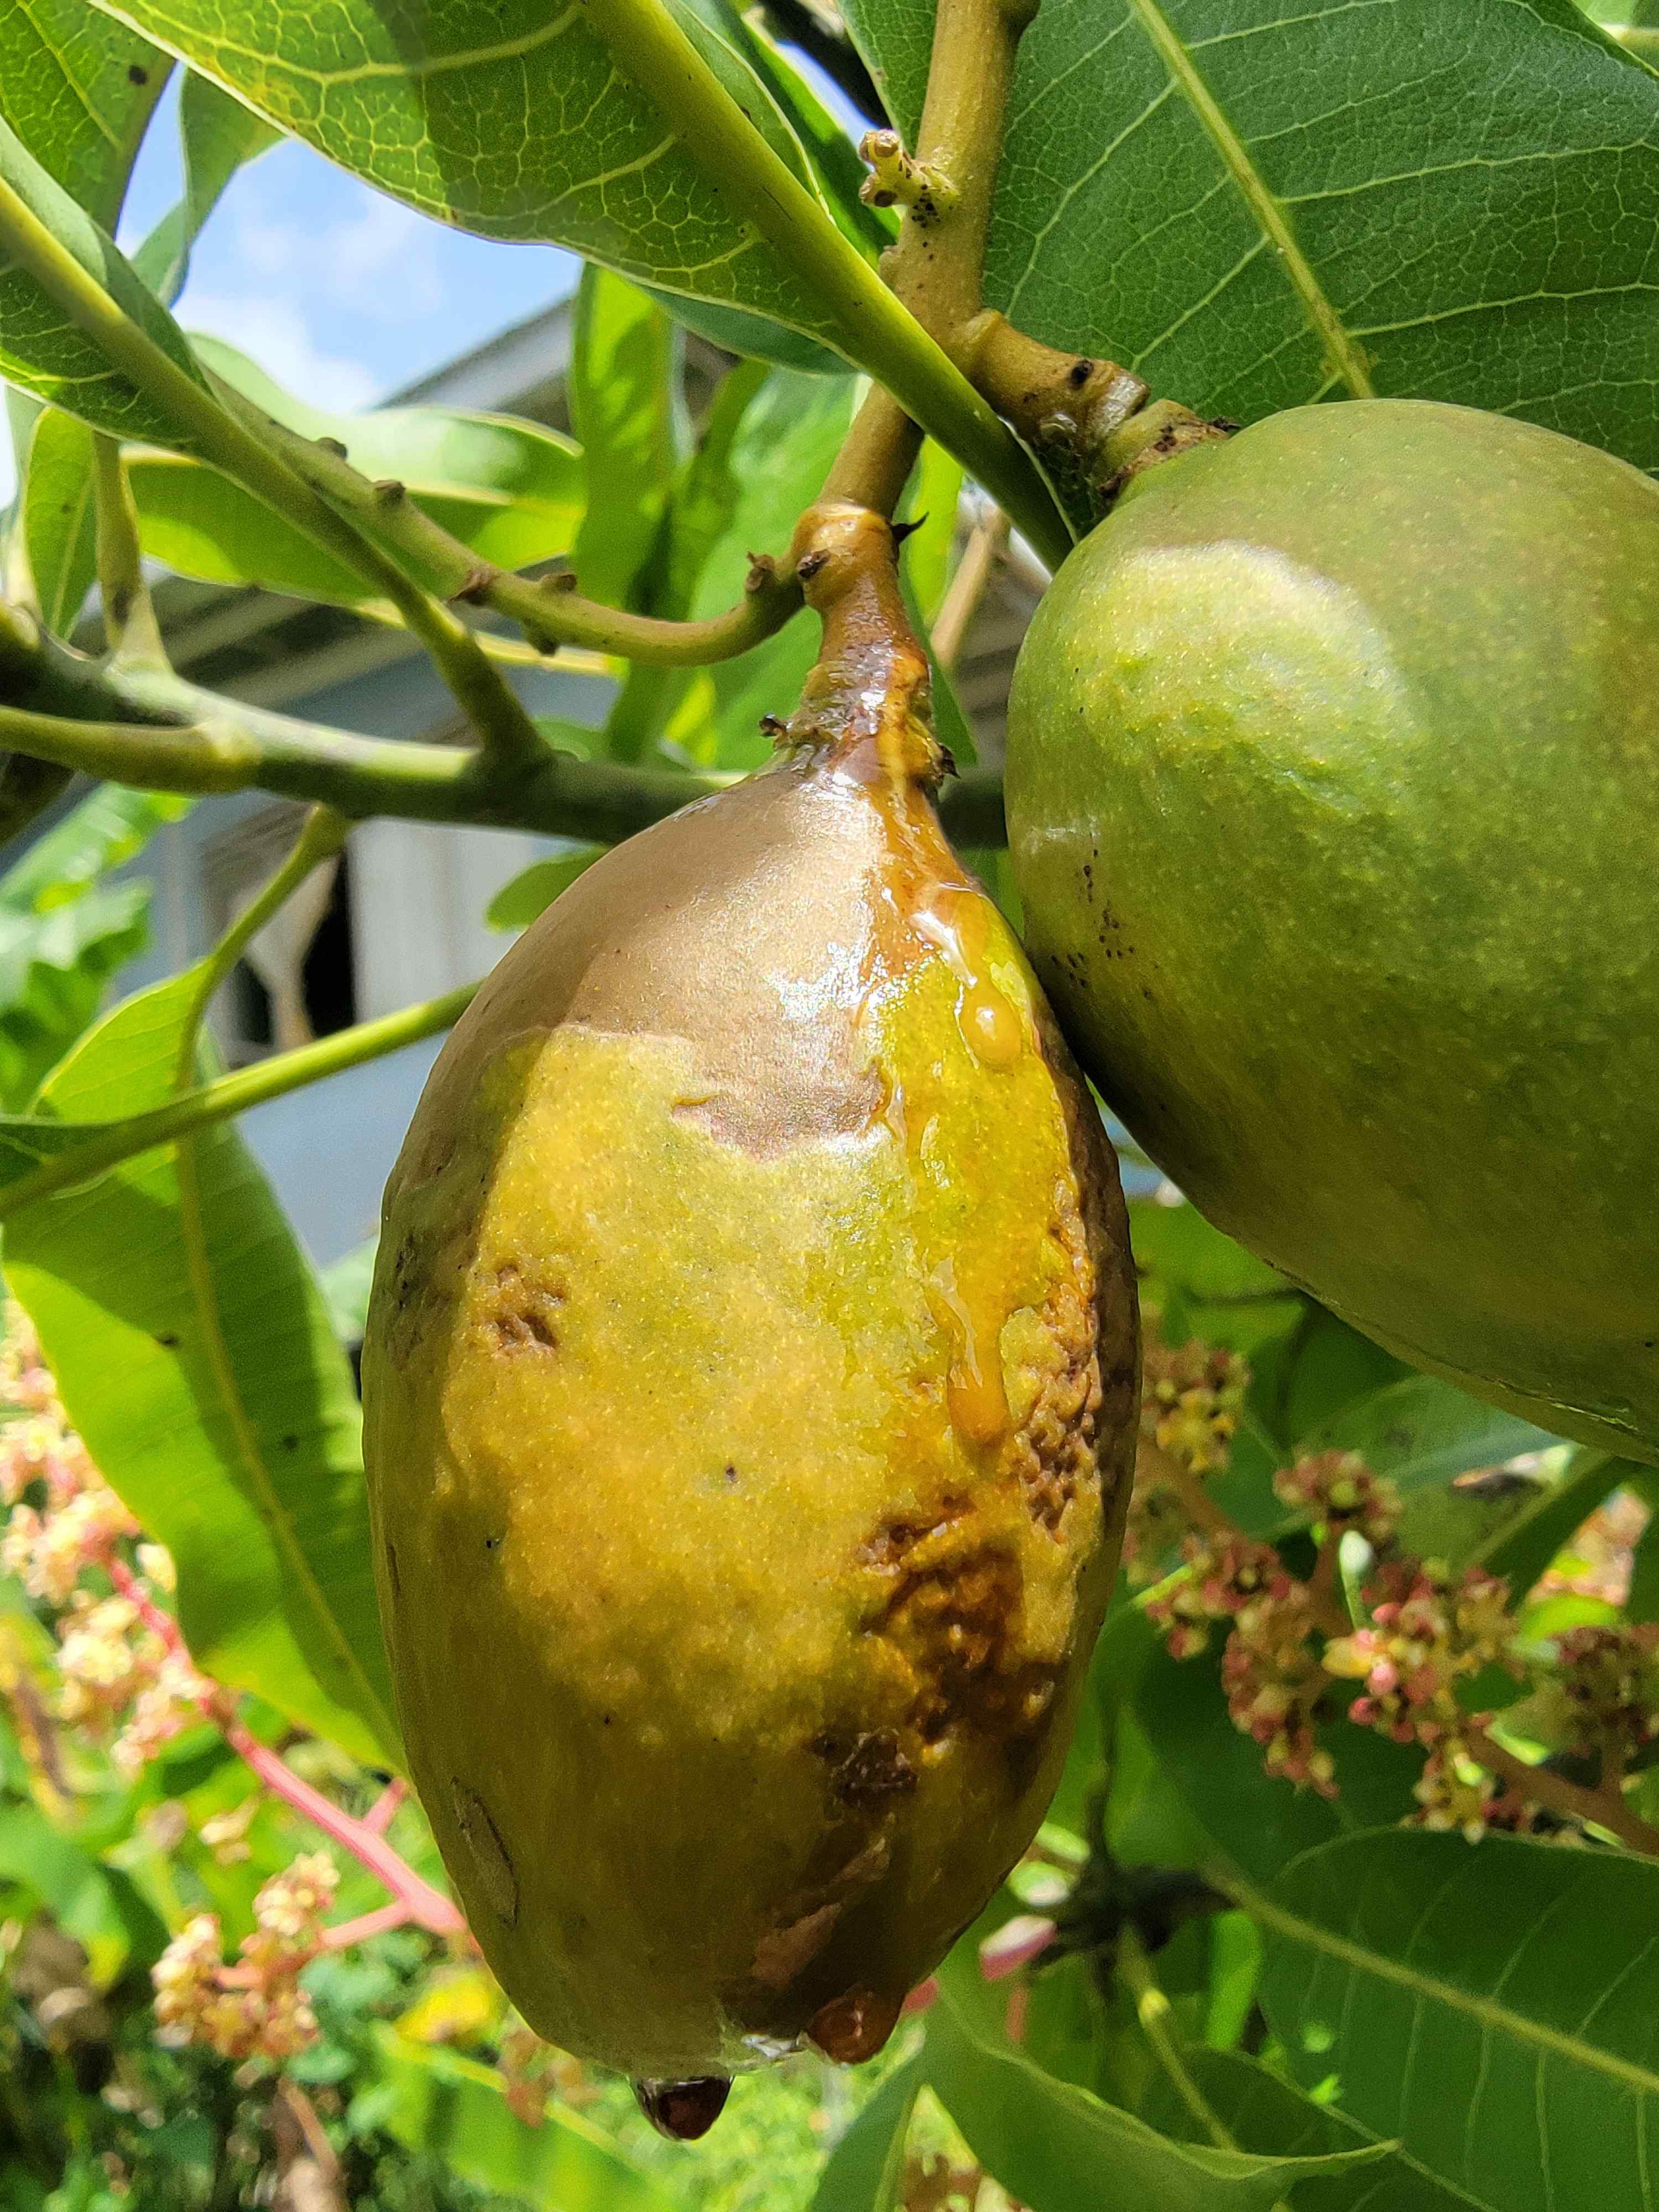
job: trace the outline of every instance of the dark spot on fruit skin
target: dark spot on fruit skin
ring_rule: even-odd
[[[827,1731],[814,1739],[811,1747],[816,1755],[831,1764],[830,1788],[836,1799],[850,1807],[866,1809],[879,1808],[891,1798],[913,1793],[918,1781],[917,1769],[901,1747],[896,1730],[885,1729],[861,1733],[851,1739]]]
[[[633,2087],[640,2108],[659,2132],[672,2140],[688,2142],[699,2139],[713,2126],[725,2107],[732,2085],[729,2077],[717,2075],[678,2081],[635,2081]]]
[[[165,1349],[176,1348],[180,1341],[177,1334],[167,1332],[156,1334],[154,1340],[157,1346]]]
[[[484,1540],[484,1547],[487,1553],[493,1553],[499,1548],[504,1539],[499,1534],[487,1536]]]
[[[137,87],[143,87],[149,83],[149,72],[146,68],[135,63],[129,65],[127,74],[129,82]]]
[[[388,1543],[386,1548],[387,1577],[394,1603],[401,1597],[400,1578],[395,1547]]]
[[[724,1468],[724,1479],[728,1486],[736,1486],[738,1478],[735,1465],[729,1463]]]
[[[281,1442],[283,1449],[290,1450],[297,1449],[299,1441],[297,1435],[291,1433],[287,1433],[283,1436]]]

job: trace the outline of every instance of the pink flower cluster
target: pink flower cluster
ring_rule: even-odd
[[[152,1970],[159,2039],[174,2045],[201,2044],[236,2062],[256,2057],[279,2063],[305,2049],[317,2038],[317,2019],[298,1977],[325,1943],[324,1917],[332,1902],[339,1875],[330,1857],[319,1852],[302,1855],[263,1886],[254,1900],[255,1929],[242,1940],[235,1966],[223,1960],[222,1925],[215,1913],[198,1913],[168,1946]]]
[[[0,1351],[0,1397],[25,1411],[0,1431],[0,1499],[11,1508],[0,1541],[0,1568],[16,1577],[31,1597],[58,1609],[58,1668],[64,1680],[58,1716],[68,1724],[113,1732],[112,1755],[123,1771],[132,1775],[197,1716],[207,1686],[177,1644],[169,1644],[146,1622],[153,1588],[171,1589],[173,1577],[171,1559],[161,1546],[137,1544],[137,1558],[146,1580],[132,1577],[120,1547],[137,1542],[139,1527],[94,1466],[79,1435],[70,1426],[27,1317],[14,1304],[6,1310],[6,1335]],[[118,1585],[111,1595],[82,1587],[88,1575]]]
[[[1510,1651],[1514,1632],[1507,1583],[1473,1566],[1455,1578],[1432,1564],[1406,1560],[1386,1564],[1365,1592],[1370,1625],[1327,1644],[1323,1664],[1332,1675],[1359,1680],[1364,1686],[1349,1707],[1349,1717],[1401,1743],[1418,1742],[1429,1749],[1481,1723],[1459,1704],[1455,1687],[1497,1662],[1522,1673]]]
[[[1610,1626],[1571,1629],[1557,1639],[1562,1687],[1571,1711],[1578,1749],[1600,1757],[1604,1774],[1621,1772],[1628,1759],[1659,1738],[1659,1623]]]
[[[1333,1450],[1299,1458],[1291,1467],[1279,1470],[1273,1477],[1274,1493],[1286,1505],[1306,1514],[1332,1535],[1354,1531],[1379,1550],[1393,1537],[1401,1516],[1401,1498],[1394,1484],[1373,1473],[1358,1453]]]
[[[1141,1434],[1196,1475],[1216,1471],[1225,1465],[1249,1388],[1249,1370],[1241,1356],[1194,1340],[1179,1348],[1152,1340],[1143,1348]]]

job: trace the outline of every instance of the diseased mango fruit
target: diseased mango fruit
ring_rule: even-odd
[[[380,1605],[412,1773],[475,1933],[514,2002],[552,2042],[646,2078],[647,2108],[678,2133],[700,2132],[720,2106],[720,2076],[811,2039],[836,2058],[864,2058],[1030,1838],[1051,1794],[1112,1575],[1133,1454],[1137,1344],[1122,1204],[1098,1119],[1007,927],[945,844],[927,795],[939,757],[922,721],[927,665],[902,629],[887,527],[861,508],[818,514],[802,572],[825,624],[825,654],[775,766],[638,836],[585,872],[502,960],[440,1056],[388,1187],[363,1373]]]
[[[1659,487],[1613,457],[1522,422],[1421,401],[1369,401],[1294,410],[1152,471],[1064,567],[1031,626],[1012,688],[1008,783],[1011,838],[1035,963],[1089,1073],[1152,1157],[1216,1223],[1394,1351],[1555,1431],[1650,1460],[1659,1458]]]

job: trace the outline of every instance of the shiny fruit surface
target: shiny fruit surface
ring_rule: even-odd
[[[503,960],[440,1057],[390,1185],[364,1366],[367,1441],[382,1612],[413,1775],[475,1932],[514,2003],[550,2040],[644,2076],[641,2096],[684,2133],[716,2102],[718,2075],[811,2037],[833,2057],[856,2060],[881,2046],[904,1997],[988,1898],[1046,1809],[1111,1578],[1133,1450],[1137,1346],[1121,1200],[1097,1113],[1001,917],[951,854],[891,714],[859,720],[886,678],[854,665],[838,690],[805,705],[780,764],[623,845],[585,873]]]
[[[1659,488],[1617,459],[1521,422],[1425,402],[1377,400],[1297,410],[1152,470],[1066,563],[1036,614],[1014,681],[1008,783],[1011,835],[1034,962],[1092,1077],[1156,1161],[1212,1219],[1393,1350],[1554,1430],[1651,1460],[1659,1456]]]

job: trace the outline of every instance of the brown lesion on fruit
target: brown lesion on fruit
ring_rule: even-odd
[[[733,2009],[742,2018],[763,2015],[767,2009],[756,1993],[781,1996],[801,1978],[826,1950],[846,1909],[884,1877],[890,1863],[891,1850],[884,1826],[878,1826],[849,1853],[847,1827],[841,1826],[826,1834],[802,1883],[775,1908],[770,1924],[757,1941],[750,1966],[749,1986],[732,1993]]]
[[[811,1750],[829,1765],[830,1793],[838,1803],[854,1810],[874,1811],[915,1790],[919,1778],[916,1765],[905,1750],[895,1729],[885,1728],[849,1733],[828,1729],[812,1741]]]
[[[568,1297],[568,1286],[562,1282],[529,1278],[516,1263],[507,1261],[496,1269],[483,1325],[497,1349],[507,1354],[557,1350],[560,1340],[560,1316]]]
[[[857,1546],[854,1555],[860,1565],[884,1568],[902,1565],[918,1547],[942,1535],[967,1516],[970,1509],[967,1499],[948,1492],[931,1511],[893,1516],[883,1520],[873,1532]]]
[[[959,1729],[1011,1744],[1031,1737],[1042,1724],[1054,1698],[1057,1674],[1052,1663],[1021,1656],[1019,1630],[1023,1615],[1023,1576],[1012,1549],[987,1540],[959,1549],[950,1558],[890,1566],[896,1584],[871,1627],[904,1660],[914,1685],[908,1723],[922,1747],[936,1745]]]
[[[1052,1233],[1064,1258],[1042,1310],[1044,1363],[1036,1379],[1036,1389],[1013,1439],[1012,1462],[1032,1521],[1058,1540],[1062,1535],[1067,1510],[1079,1498],[1097,1498],[1101,1486],[1098,1456],[1103,1396],[1098,1323],[1098,1288],[1082,1205],[1070,1177],[1061,1177],[1057,1187]]]

